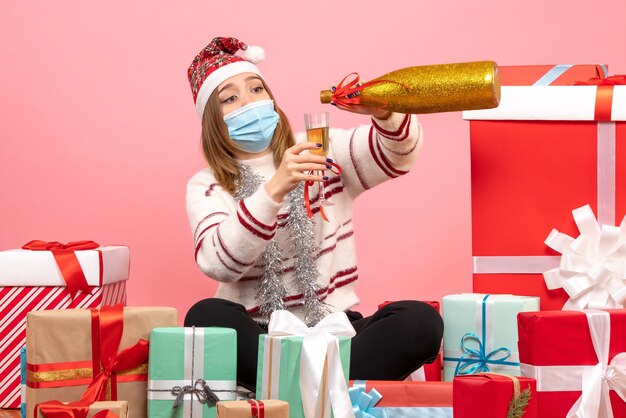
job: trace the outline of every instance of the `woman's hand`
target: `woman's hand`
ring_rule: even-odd
[[[327,161],[326,157],[309,153],[304,153],[302,151],[319,148],[317,143],[310,142],[301,142],[289,148],[283,156],[281,163],[273,177],[266,183],[265,187],[268,194],[275,202],[282,202],[286,194],[295,188],[302,181],[323,181],[328,179],[323,177],[325,176],[306,174],[306,172],[315,170],[319,171],[323,171],[327,169]]]
[[[354,104],[348,106],[336,105],[336,107],[342,110],[354,113],[369,115],[376,117],[377,119],[384,120],[391,116],[392,112],[383,108]]]

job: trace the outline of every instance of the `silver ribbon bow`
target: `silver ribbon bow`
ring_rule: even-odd
[[[195,395],[200,403],[205,403],[210,407],[215,405],[219,399],[217,396],[206,383],[205,379],[197,379],[193,385],[175,386],[172,388],[171,392],[176,398],[172,408],[175,409],[183,403],[185,395],[190,394],[192,399],[194,395]]]

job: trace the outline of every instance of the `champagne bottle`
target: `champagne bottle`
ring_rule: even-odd
[[[357,74],[350,82],[345,81],[351,76],[346,77],[335,89],[321,91],[320,96],[321,102],[342,105],[355,104],[382,108],[399,113],[416,114],[445,112],[493,108],[498,106],[500,98],[500,84],[497,64],[492,61],[472,62],[409,67],[394,71],[362,84],[358,84],[359,78]]]

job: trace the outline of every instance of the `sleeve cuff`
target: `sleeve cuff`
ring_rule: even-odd
[[[266,191],[263,184],[257,191],[249,197],[240,201],[237,208],[238,222],[254,235],[266,240],[271,239],[275,234],[277,223],[277,214],[282,205],[272,200]]]

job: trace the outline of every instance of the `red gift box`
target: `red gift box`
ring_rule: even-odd
[[[626,214],[626,92],[626,86],[568,85],[578,81],[585,81],[604,72],[601,66],[568,66],[563,72],[551,66],[501,67],[502,83],[502,101],[497,109],[464,112],[463,117],[470,120],[472,187],[472,233],[474,264],[473,291],[479,293],[527,295],[541,297],[541,310],[561,309],[569,297],[563,289],[547,290],[542,273],[559,265],[560,255],[543,243],[553,228],[572,236],[578,236],[578,231],[572,217],[571,211],[589,203],[601,223],[613,225]],[[613,92],[612,101],[606,102],[603,94],[608,88]],[[547,85],[553,78],[558,85]]]
[[[61,249],[61,255],[43,249],[47,247],[63,247],[60,243],[31,242],[41,247],[36,251],[23,249],[0,251],[0,317],[3,321],[0,325],[0,408],[20,408],[20,349],[25,344],[26,316],[28,312],[32,311],[98,307],[126,302],[126,282],[129,276],[129,266],[130,250],[124,246],[109,246],[99,247],[96,243],[88,249],[84,248],[74,251],[70,249]],[[75,293],[68,291],[66,284],[67,276],[61,267],[64,260],[72,272],[82,274],[80,278],[91,291]],[[72,262],[77,263],[79,268],[72,268]],[[68,261],[68,255],[76,258]],[[76,248],[91,246],[80,245]],[[59,261],[57,257],[66,257]],[[77,242],[82,245],[88,242]]]
[[[442,368],[443,364],[442,353],[440,352],[436,359],[431,363],[424,364],[424,365],[407,377],[406,381],[429,381],[437,382],[442,381]],[[424,303],[428,303],[440,313],[440,303],[437,301],[423,301]],[[392,302],[390,301],[386,301],[378,305],[378,309]]]
[[[453,404],[454,418],[501,418],[507,416],[511,402],[515,393],[514,385],[516,379],[518,386],[518,394],[526,389],[530,390],[530,397],[524,411],[524,418],[537,418],[536,383],[535,379],[524,377],[505,376],[499,374],[483,373],[483,374],[460,376],[455,377],[453,383]]]
[[[580,397],[584,389],[591,398],[594,389],[599,393],[604,390],[613,389],[620,378],[622,386],[626,389],[626,354],[620,354],[626,352],[626,310],[607,310],[603,311],[561,311],[523,312],[518,315],[519,347],[522,375],[537,379],[537,401],[538,417],[564,418]],[[609,395],[614,417],[626,417],[626,404],[615,391],[611,390]],[[604,416],[593,409],[587,416]],[[594,341],[590,327],[594,329]],[[626,392],[622,394],[626,399]]]

